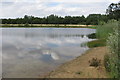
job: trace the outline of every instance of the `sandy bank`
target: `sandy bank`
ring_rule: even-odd
[[[108,51],[106,47],[96,47],[98,48],[94,48],[89,50],[84,54],[81,56],[80,56],[73,60],[62,65],[55,70],[51,72],[44,76],[46,78],[107,78],[108,76],[105,70],[105,68],[103,64],[104,64],[103,59],[104,61],[104,56]],[[96,58],[101,59],[101,66],[99,67],[95,67],[97,68],[89,66],[89,60],[93,59],[91,58]]]
[[[30,26],[44,26],[42,27],[46,26],[50,27],[48,26],[64,26],[62,27],[67,26],[76,26],[80,27],[78,26],[83,27],[87,27],[94,26],[96,25],[86,25],[74,24],[28,24]],[[0,24],[0,26],[25,26],[26,24]]]

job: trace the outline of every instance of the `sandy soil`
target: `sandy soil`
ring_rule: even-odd
[[[50,27],[48,26],[58,26],[56,27],[60,26],[64,26],[62,27],[67,26],[78,26],[79,28],[79,26],[83,27],[96,26],[94,25],[85,25],[73,24],[32,24],[32,26],[44,26],[42,27],[46,26]],[[24,26],[26,24],[0,24],[0,26]],[[31,24],[28,25],[31,26]]]
[[[44,78],[108,78],[108,76],[105,70],[105,68],[103,64],[104,56],[107,52],[108,54],[108,51],[106,47],[96,47],[98,48],[94,48],[89,50],[84,54],[81,56],[80,56],[73,60],[69,62],[65,63],[59,67],[55,70],[51,72],[44,76]],[[90,62],[89,64],[89,60],[93,59],[91,58],[96,58],[101,59],[101,66],[97,67],[93,67],[89,66]]]

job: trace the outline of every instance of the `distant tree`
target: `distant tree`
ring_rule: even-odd
[[[83,24],[92,25],[96,25],[100,22],[98,21],[107,22],[107,20],[108,20],[106,15],[96,14],[90,14],[86,19],[83,15],[81,16],[67,16],[63,17],[52,14],[46,17],[41,18],[39,17],[30,16],[26,15],[22,18],[10,19],[11,18],[7,19],[2,19],[2,23],[5,24]]]
[[[47,17],[46,19],[48,24],[58,24],[59,22],[59,17],[56,15],[52,14],[48,16]]]
[[[92,24],[93,25],[97,25],[100,19],[101,15],[102,14],[90,14],[87,18],[86,24],[88,25]]]
[[[71,16],[65,16],[64,21],[63,23],[66,24],[71,24]]]
[[[24,23],[27,23],[32,24],[32,19],[34,19],[34,17],[32,16],[25,15],[23,19]]]

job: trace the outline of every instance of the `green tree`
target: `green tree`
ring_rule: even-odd
[[[108,15],[110,19],[116,19],[116,20],[120,19],[120,1],[117,3],[112,3],[109,5],[107,10],[106,11],[106,12]]]

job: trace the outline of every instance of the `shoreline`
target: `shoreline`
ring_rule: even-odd
[[[65,63],[59,66],[59,67],[43,76],[40,76],[40,78],[109,78],[104,66],[104,55],[108,53],[108,51],[106,47],[98,47],[90,49],[80,56],[76,57],[75,59]],[[96,58],[101,60],[101,66],[97,67],[93,67],[89,66],[89,60],[93,59],[91,58]]]
[[[26,24],[28,25],[24,24],[0,24],[0,27],[3,28],[15,28],[13,27],[18,28],[91,28],[95,29],[96,27],[96,25],[86,25],[72,24]]]

